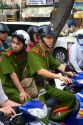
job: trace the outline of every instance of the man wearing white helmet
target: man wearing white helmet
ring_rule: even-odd
[[[30,40],[30,38],[28,34],[28,33],[23,30],[19,30],[15,31],[12,35],[11,47],[9,48],[3,52],[2,53],[2,74],[1,79],[3,86],[5,92],[10,99],[16,101],[23,101],[27,99],[28,96],[29,98],[29,94],[25,92],[24,88],[22,86],[20,81],[23,79],[23,72],[25,67],[27,56],[27,52],[25,51],[26,47]]]
[[[15,112],[13,108],[12,107],[20,105],[19,104],[13,101],[9,100],[7,96],[5,94],[2,87],[1,80],[0,81],[0,125],[4,125],[1,121],[2,114],[1,116],[2,112],[6,115],[4,116],[9,115],[7,116],[15,114]],[[9,47],[9,43],[6,41],[7,39],[8,34],[9,30],[8,26],[6,24],[2,23],[0,23],[0,65],[2,60],[1,54],[3,50],[4,52],[6,48],[7,49]],[[1,71],[1,66],[0,68],[0,73]]]
[[[76,36],[77,42],[74,43],[70,49],[70,55],[69,53],[70,57],[69,58],[70,62],[74,68],[77,73],[82,72],[83,72],[83,29],[80,29],[82,30],[78,30],[76,33]]]

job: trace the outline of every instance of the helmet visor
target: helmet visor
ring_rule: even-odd
[[[4,34],[8,34],[10,32],[4,31],[0,31],[0,33]]]

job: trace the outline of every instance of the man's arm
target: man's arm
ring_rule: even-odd
[[[3,90],[1,83],[0,84],[0,107],[3,107],[1,108],[0,109],[0,111],[4,112],[5,115],[15,114],[15,111],[10,107],[19,106],[20,104],[12,101],[8,99]]]
[[[48,78],[57,78],[58,80],[59,76],[58,74],[55,74],[45,69],[41,69],[37,71],[37,74]]]
[[[26,100],[27,96],[30,97],[25,91],[21,84],[19,79],[16,73],[14,72],[10,74],[10,76],[15,86],[16,86],[20,93],[20,99],[21,101]]]
[[[64,74],[65,75],[72,77],[74,76],[74,73],[70,71],[66,72],[68,71],[65,71],[65,65],[61,64],[58,68],[58,70]]]
[[[37,74],[48,78],[52,78],[56,79],[54,78],[59,79],[65,82],[66,83],[71,83],[72,82],[69,78],[62,76],[63,75],[53,73],[45,69],[41,69],[37,71]]]
[[[58,68],[59,71],[64,72],[65,71],[65,67],[62,63]]]
[[[11,107],[18,106],[21,104],[15,102],[8,99],[9,100],[7,100],[0,104],[0,107],[4,107],[9,106]]]

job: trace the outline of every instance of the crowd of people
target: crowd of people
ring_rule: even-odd
[[[52,46],[54,38],[54,33],[49,25],[35,26],[30,26],[27,32],[23,30],[19,29],[12,34],[12,39],[9,45],[6,41],[8,35],[9,29],[7,25],[2,23],[0,23],[0,80],[1,78],[0,87],[0,111],[4,112],[7,115],[11,114],[15,114],[15,112],[12,107],[14,106],[18,106],[29,98],[34,98],[34,96],[31,96],[28,90],[27,89],[27,85],[23,86],[26,82],[26,78],[28,78],[27,80],[27,84],[29,84],[29,78],[33,78],[38,91],[42,88],[46,88],[46,93],[44,97],[45,101],[47,97],[53,97],[57,99],[60,105],[64,107],[68,107],[68,108],[67,112],[57,117],[54,118],[59,121],[59,120],[64,119],[66,115],[71,113],[71,112],[75,111],[76,101],[74,95],[68,92],[61,90],[58,89],[51,86],[50,85],[48,81],[49,78],[54,79],[58,79],[63,80],[65,84],[69,84],[72,82],[70,78],[68,78],[68,76],[72,77],[74,73],[65,71],[65,66],[62,64],[57,60],[50,54],[50,50]],[[51,71],[54,70],[54,69],[66,74],[66,76],[61,75]],[[79,36],[78,39],[80,39]]]

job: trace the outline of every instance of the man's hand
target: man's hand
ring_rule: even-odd
[[[60,75],[62,74],[57,74],[57,78],[61,80],[62,82],[63,80],[65,84],[69,84],[73,82],[72,81],[70,78]]]
[[[1,113],[2,112],[7,116],[11,115],[15,115],[16,114],[14,110],[14,109],[9,106],[5,106],[7,107],[0,108]]]
[[[27,99],[28,98],[26,97],[31,98],[28,93],[25,92],[25,91],[21,91],[23,92],[20,92],[20,100],[22,101],[26,101]]]
[[[69,84],[73,82],[72,81],[70,78],[63,76],[59,78],[61,79],[60,80],[64,81],[65,84]]]
[[[27,94],[22,86],[20,81],[16,73],[14,72],[10,74],[10,76],[15,86],[16,86],[20,93],[20,97],[19,97],[21,101],[23,101],[27,100],[27,96],[28,97],[30,98],[29,94]]]
[[[72,77],[76,74],[73,72],[69,71],[67,72],[63,72],[70,77]]]

